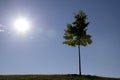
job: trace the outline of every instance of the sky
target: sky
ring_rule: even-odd
[[[94,75],[108,77],[116,77],[120,78],[120,47],[119,43],[120,39],[120,4],[120,0],[90,0],[92,1],[86,0],[0,0],[0,74],[78,74],[78,49],[77,47],[73,47],[66,45],[63,44],[64,39],[63,38],[65,28],[66,30],[66,25],[73,22],[74,20],[74,14],[82,10],[87,14],[88,20],[90,23],[88,27],[87,33],[91,35],[93,43],[92,44],[85,47],[81,47],[81,56],[82,74],[89,75]],[[14,20],[15,20],[20,16],[24,17],[28,19],[30,23],[30,31],[24,34],[18,34],[14,29],[13,31],[13,26]]]

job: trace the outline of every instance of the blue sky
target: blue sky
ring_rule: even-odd
[[[82,70],[82,74],[86,74],[102,76],[111,77],[120,77],[120,47],[119,43],[120,39],[119,35],[120,33],[120,29],[119,25],[120,21],[120,8],[119,10],[120,4],[119,6],[120,2],[119,0],[93,0],[89,1],[81,0],[63,0],[65,1],[59,0],[0,0],[0,74],[74,74],[78,73],[78,52],[77,47],[70,47],[66,45],[61,44],[64,40],[63,38],[64,30],[66,27],[67,23],[72,23],[74,20],[74,13],[79,12],[77,11],[83,10],[88,16],[88,20],[90,23],[88,27],[88,33],[93,36],[92,37],[93,42],[92,44],[85,47],[81,47]],[[24,35],[16,34],[16,32],[12,30],[14,21],[18,16],[22,16],[28,18],[31,23],[31,31]]]

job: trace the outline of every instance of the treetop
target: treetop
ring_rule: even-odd
[[[85,46],[92,43],[91,37],[88,33],[87,35],[87,27],[89,23],[87,20],[87,15],[82,11],[78,12],[77,14],[75,14],[74,18],[74,22],[71,24],[67,24],[67,30],[66,28],[63,38],[64,36],[65,42],[64,40],[63,44],[68,44],[66,45],[73,46],[80,45]]]

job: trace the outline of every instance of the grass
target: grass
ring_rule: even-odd
[[[101,77],[95,76],[85,75],[79,76],[75,74],[73,75],[0,75],[0,80],[120,80],[120,78],[113,78]]]

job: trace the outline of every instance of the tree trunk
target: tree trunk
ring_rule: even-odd
[[[78,45],[78,49],[79,61],[79,74],[81,77],[81,62],[80,51],[80,45]]]

